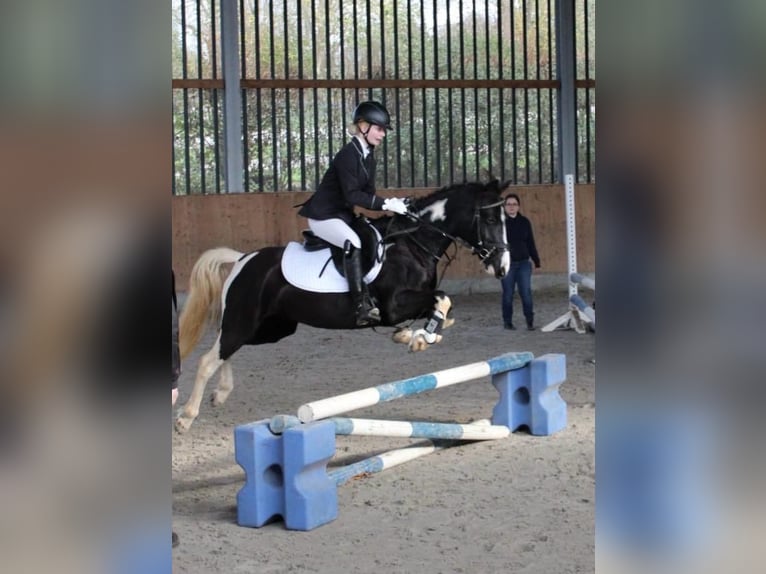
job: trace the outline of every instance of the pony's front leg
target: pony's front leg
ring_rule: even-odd
[[[447,316],[452,306],[450,298],[444,292],[436,292],[435,299],[434,309],[428,318],[424,327],[411,333],[409,344],[409,350],[412,352],[422,351],[428,348],[432,344],[441,342],[442,338],[441,331],[445,328],[452,326],[454,323],[454,319]]]
[[[396,343],[405,344],[409,344],[412,338],[413,334],[413,330],[408,327],[404,327],[396,329],[392,336],[392,340]]]
[[[452,306],[451,300],[444,291],[436,291],[434,295],[435,300],[434,309],[443,315],[443,322],[440,328],[445,329],[450,327],[455,323],[455,319],[449,316]]]
[[[202,356],[200,360],[196,377],[192,393],[182,409],[181,413],[176,420],[175,425],[176,432],[182,433],[186,432],[190,427],[198,415],[202,397],[204,393],[207,382],[224,362],[219,356],[220,346],[220,334],[212,349]]]
[[[446,315],[451,309],[451,303],[448,297],[444,293],[436,294],[437,302],[435,305],[435,309],[444,315],[443,322],[441,326],[442,330],[450,327],[455,323],[455,319]],[[412,340],[415,331],[408,327],[403,327],[396,330],[392,336],[392,340],[397,343],[409,345]],[[424,336],[426,333],[426,329],[419,329],[419,334]],[[435,342],[440,342],[442,337],[440,334]]]

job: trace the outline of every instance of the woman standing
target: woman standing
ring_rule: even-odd
[[[502,280],[502,312],[505,329],[515,330],[512,320],[514,291],[517,284],[528,331],[534,330],[534,314],[531,287],[532,261],[536,268],[540,268],[540,260],[535,243],[531,222],[525,216],[520,213],[520,199],[518,195],[513,193],[506,196],[504,205],[506,217],[506,240],[509,246],[511,261],[510,271]]]

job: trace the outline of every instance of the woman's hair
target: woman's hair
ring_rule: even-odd
[[[515,193],[509,193],[511,194],[506,195],[504,199],[504,202],[508,200],[510,198],[515,198],[520,207],[521,202],[519,196]]]

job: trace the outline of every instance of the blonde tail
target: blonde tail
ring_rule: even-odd
[[[223,265],[235,263],[243,254],[233,249],[222,247],[208,250],[201,255],[193,267],[189,282],[189,289],[183,309],[179,319],[179,343],[181,359],[185,357],[195,348],[208,324],[218,324],[221,317],[222,304],[221,297],[223,285],[229,270],[221,269]]]

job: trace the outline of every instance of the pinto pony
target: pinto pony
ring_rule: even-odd
[[[201,359],[192,392],[175,423],[176,431],[187,431],[197,416],[207,381],[221,368],[220,379],[211,399],[214,405],[222,405],[234,387],[230,358],[242,346],[275,342],[294,333],[299,323],[326,329],[356,329],[355,316],[349,293],[315,292],[299,288],[286,281],[281,265],[284,246],[271,246],[249,254],[223,247],[209,250],[202,254],[193,267],[188,295],[180,320],[180,350],[182,359],[195,347],[208,323],[219,326],[218,336],[213,346]],[[421,350],[441,340],[440,327],[450,326],[454,320],[447,317],[450,306],[449,298],[437,288],[437,264],[450,246],[457,242],[469,248],[483,263],[487,271],[500,280],[509,270],[510,258],[505,240],[502,192],[509,186],[495,180],[488,183],[466,183],[448,186],[410,202],[411,216],[385,216],[371,221],[382,238],[379,252],[384,256],[378,275],[368,285],[369,292],[381,312],[381,326],[396,326],[406,321],[426,317],[426,328],[414,331],[400,328],[394,335],[394,341],[409,343],[411,350]],[[223,265],[234,264],[227,277]]]

